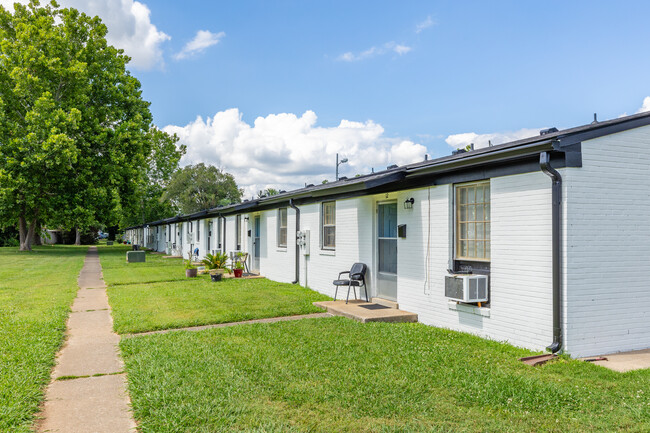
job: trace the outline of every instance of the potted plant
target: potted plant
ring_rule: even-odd
[[[244,264],[241,262],[237,261],[234,266],[233,270],[235,278],[240,278],[243,276]]]
[[[192,262],[192,256],[191,252],[189,253],[188,254],[188,260],[183,261],[185,262],[186,277],[196,277],[198,272],[197,268]]]
[[[213,282],[221,281],[224,272],[226,268],[226,264],[228,257],[225,253],[217,252],[214,254],[206,254],[205,258],[202,261],[209,273]]]

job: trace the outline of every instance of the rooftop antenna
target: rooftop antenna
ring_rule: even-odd
[[[598,122],[597,117],[597,113],[594,113],[594,119],[592,123],[593,124],[597,124]]]

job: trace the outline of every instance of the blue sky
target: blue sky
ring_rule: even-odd
[[[333,178],[336,152],[350,158],[341,171],[347,176],[422,159],[426,153],[436,158],[472,141],[481,146],[537,134],[540,127],[564,128],[589,123],[595,111],[601,120],[634,113],[643,106],[650,110],[650,78],[650,58],[647,25],[650,3],[640,2],[404,1],[336,1],[60,0],[64,6],[73,6],[104,19],[109,29],[108,40],[134,58],[129,67],[142,83],[144,98],[150,101],[156,125],[177,135],[189,148],[183,163],[209,162],[232,173],[249,194],[265,187],[291,188]]]
[[[570,126],[587,122],[595,111],[604,119],[635,111],[650,92],[647,22],[650,10],[648,2],[627,2],[623,8],[610,2],[406,2],[247,2],[158,1],[149,4],[152,22],[173,37],[164,49],[171,54],[176,51],[200,29],[227,33],[221,42],[194,58],[183,61],[166,60],[164,69],[137,73],[158,124],[185,124],[199,115],[209,115],[228,108],[238,107],[246,121],[273,113],[315,111],[322,126],[334,126],[342,119],[361,121],[371,119],[386,128],[386,134],[424,142],[434,154],[448,152],[442,136],[469,131],[481,133],[541,126]],[[336,60],[346,52],[359,53],[392,41],[413,48],[403,56],[391,52],[351,62]],[[416,26],[429,18],[436,23],[416,34]]]

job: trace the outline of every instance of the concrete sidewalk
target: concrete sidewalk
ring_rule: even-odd
[[[80,289],[74,302],[67,326],[67,340],[57,357],[57,364],[53,371],[52,380],[46,391],[46,398],[41,415],[42,420],[38,425],[38,432],[85,433],[93,432],[119,433],[135,431],[136,425],[130,411],[130,403],[126,390],[126,379],[118,350],[119,336],[112,331],[112,319],[98,254],[96,247],[90,247],[78,280]]]

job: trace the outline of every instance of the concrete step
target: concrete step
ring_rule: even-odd
[[[372,303],[374,303],[382,305],[391,308],[395,309],[399,309],[399,306],[397,302],[392,301],[385,299],[376,297],[372,297],[374,298],[371,298]]]
[[[393,308],[378,309],[374,310],[363,308],[362,305],[370,305],[370,303],[358,300],[351,301],[347,304],[342,300],[338,301],[328,301],[314,302],[313,305],[326,309],[329,314],[346,317],[363,323],[370,322],[417,322],[419,318],[417,314]]]

